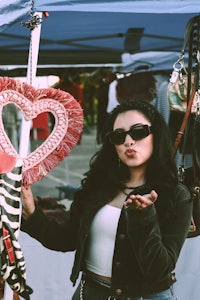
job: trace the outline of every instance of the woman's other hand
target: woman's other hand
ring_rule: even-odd
[[[21,188],[22,200],[22,204],[23,206],[22,211],[22,215],[25,220],[27,220],[33,213],[35,209],[35,204],[34,199],[31,188],[30,186],[26,187],[22,186]]]

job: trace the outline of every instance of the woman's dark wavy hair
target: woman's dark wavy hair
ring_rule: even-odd
[[[152,124],[153,140],[153,154],[149,161],[146,171],[146,181],[151,187],[159,192],[161,190],[165,190],[173,189],[178,180],[177,175],[177,170],[173,155],[173,149],[169,130],[164,120],[158,111],[150,104],[146,102],[134,100],[129,100],[117,106],[110,115],[107,124],[107,132],[113,131],[113,126],[116,119],[119,114],[131,110],[135,110],[143,114]],[[123,185],[129,178],[129,168],[121,162],[119,166],[119,160],[114,145],[110,143],[108,136],[106,135],[101,149],[92,157],[90,164],[90,168],[82,182],[83,191],[85,190],[86,194],[93,194],[96,199],[100,198],[102,197],[108,201],[119,192]]]

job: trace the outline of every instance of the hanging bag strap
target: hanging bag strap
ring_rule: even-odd
[[[188,61],[187,82],[187,106],[185,114],[179,131],[175,140],[174,147],[174,155],[175,155],[182,139],[184,135],[182,155],[182,160],[181,165],[179,169],[179,179],[185,182],[187,175],[185,172],[184,163],[184,156],[189,134],[189,128],[192,126],[191,119],[192,118],[191,113],[192,105],[194,104],[194,100],[198,100],[195,105],[196,107],[194,111],[195,115],[199,114],[200,110],[199,111],[200,105],[199,107],[200,93],[199,95],[200,88],[199,84],[200,80],[200,34],[199,36],[200,28],[200,17],[196,16],[189,21],[186,27],[185,34],[185,38],[182,51],[181,57],[184,58],[184,52],[188,42],[189,47],[188,52],[189,52]],[[193,203],[193,211],[191,221],[191,225],[187,237],[192,237],[196,236],[200,234],[200,178],[199,180],[200,169],[196,168],[195,161],[194,152],[193,148],[193,155],[192,178],[193,182],[188,184],[191,192]],[[192,84],[192,74],[194,71],[194,84]],[[195,143],[191,146],[195,147]],[[196,117],[194,121],[196,123]],[[197,149],[194,150],[198,151]]]
[[[185,29],[184,36],[184,40],[181,52],[180,59],[180,60],[184,60],[184,53],[188,43],[189,45],[189,50],[188,69],[187,73],[188,77],[187,94],[187,106],[185,114],[182,123],[175,140],[173,153],[175,155],[182,139],[189,119],[191,112],[192,105],[198,88],[199,78],[199,69],[198,61],[196,67],[195,74],[194,85],[192,85],[191,81],[193,66],[193,61],[195,54],[197,57],[197,53],[193,54],[198,50],[192,48],[196,46],[195,44],[194,46],[194,37],[196,33],[196,27],[198,30],[198,26],[200,22],[200,17],[198,16],[194,16],[196,17],[191,18],[187,24]],[[186,140],[186,136],[183,138]],[[198,60],[196,57],[194,59]],[[183,152],[184,154],[184,150],[183,148]]]
[[[192,90],[192,91],[189,102],[188,103],[186,111],[184,115],[184,117],[179,131],[176,137],[173,150],[173,154],[175,155],[179,146],[180,143],[184,134],[187,123],[188,120],[190,115],[191,111],[192,104],[196,93],[196,90],[195,85]]]

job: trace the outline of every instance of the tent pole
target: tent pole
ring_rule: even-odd
[[[37,67],[39,48],[40,39],[41,27],[41,21],[38,26],[31,30],[31,36],[30,40],[29,53],[27,71],[27,83],[36,87],[36,77]],[[23,115],[22,117],[19,147],[19,155],[21,158],[26,157],[29,151],[29,145],[30,131],[32,123],[32,121],[26,121]],[[13,300],[13,292],[9,285],[5,282],[4,298],[2,299],[7,300]],[[36,15],[41,19],[42,19],[42,12],[37,12],[33,14]]]

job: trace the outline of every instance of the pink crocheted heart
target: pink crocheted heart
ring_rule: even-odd
[[[29,185],[41,179],[50,171],[59,164],[59,162],[65,158],[75,146],[79,140],[83,125],[83,111],[78,102],[68,93],[61,90],[51,88],[47,89],[36,89],[26,83],[7,77],[0,77],[0,150],[10,155],[23,160],[22,169],[22,181],[24,185]],[[52,113],[55,119],[55,124],[51,133],[44,143],[31,153],[24,158],[20,158],[7,135],[4,129],[2,118],[2,110],[4,106],[13,102],[22,112],[26,120],[31,120],[35,118],[40,114],[44,112],[48,112]]]

